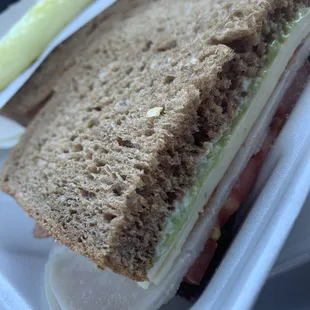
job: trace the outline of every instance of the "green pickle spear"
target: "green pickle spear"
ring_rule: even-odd
[[[58,33],[92,2],[92,0],[41,0],[29,9],[26,13],[10,30],[0,41],[0,91],[7,86],[35,61],[41,54]]]

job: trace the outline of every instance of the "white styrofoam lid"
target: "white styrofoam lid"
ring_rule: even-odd
[[[275,277],[292,270],[300,266],[310,262],[310,227],[309,223],[310,215],[310,195],[309,195],[299,216],[279,256],[270,274],[271,277]]]
[[[290,235],[287,240],[268,279],[259,295],[253,308],[253,310],[275,310],[273,309],[290,310],[294,309],[303,310],[310,310],[310,304],[309,285],[308,281],[310,277],[309,242],[309,237],[307,237],[308,244],[297,245],[298,251],[296,252],[291,242],[295,242],[298,244],[302,241],[304,236],[309,236],[310,230],[310,225],[304,225],[305,222],[309,223],[310,195],[308,197]],[[302,256],[302,252],[309,259],[298,259]],[[281,267],[280,272],[278,272],[280,265]]]
[[[310,120],[310,103],[305,94],[293,113],[273,150],[269,161],[266,165],[256,191],[258,198],[253,209],[219,269],[205,292],[193,309],[246,309],[251,306],[290,230],[300,210],[309,187],[310,173],[310,151],[308,147],[310,143],[310,134],[308,127]],[[0,295],[0,309],[42,309],[41,301],[38,300],[41,282],[37,280],[42,276],[44,264],[51,244],[50,240],[36,240],[32,238],[31,231],[33,222],[25,216],[12,199],[0,193],[0,287],[4,288]],[[103,10],[111,1],[100,0],[95,2],[70,25],[66,32],[59,35],[60,42],[100,12],[99,7]],[[0,107],[18,90],[48,53],[39,59],[12,84],[0,94]],[[181,307],[187,308],[190,306],[178,298],[173,301],[172,308]],[[82,299],[76,300],[81,306],[91,293],[85,290],[85,296],[75,294]],[[71,279],[68,273],[64,279],[76,281],[76,274],[71,273]],[[84,259],[76,255],[71,261]],[[58,289],[58,295],[53,294],[54,298],[62,298]],[[310,86],[308,85],[307,93],[310,98]],[[81,282],[71,282],[80,285],[85,288]],[[61,273],[58,278],[61,282]]]

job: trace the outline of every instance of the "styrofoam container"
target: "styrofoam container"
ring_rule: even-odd
[[[220,265],[199,300],[192,304],[178,296],[162,308],[166,310],[177,309],[210,309],[215,310],[238,309],[250,309],[267,278],[281,249],[301,210],[310,188],[310,82],[304,92],[286,124],[264,165],[250,201],[252,208]],[[96,284],[94,269],[90,262],[86,259],[54,243],[51,239],[37,240],[32,237],[33,221],[26,216],[13,199],[0,192],[0,309],[49,309],[48,302],[64,306],[56,309],[79,309],[96,310],[100,308],[101,299],[101,291],[90,286],[91,281]],[[58,43],[70,35],[114,1],[98,0],[60,34]],[[43,57],[0,94],[0,107],[14,94],[29,77],[48,52]],[[298,251],[290,251],[291,256],[287,255],[284,263],[276,264],[273,273],[278,274],[292,267],[297,256],[302,256],[302,247],[310,251],[309,247],[300,246]],[[54,286],[47,286],[47,292],[44,288],[44,283],[49,275],[45,271],[45,263],[52,264],[54,259],[59,260],[53,266],[59,266],[51,276],[58,276]],[[9,150],[2,150],[0,145],[0,167],[9,154]],[[17,19],[20,15],[20,10],[11,9],[6,12]],[[20,4],[25,10],[33,1],[22,0]],[[74,300],[64,293],[74,289]],[[0,126],[12,126],[0,120]],[[12,20],[6,17],[1,20]],[[116,310],[122,307],[115,305]]]
[[[310,228],[308,223],[310,214],[310,194],[303,206],[302,210],[284,246],[281,251],[265,285],[260,293],[253,310],[275,310],[273,309],[290,310],[295,309],[302,310],[306,310],[310,309],[309,285],[308,280],[310,276],[310,255],[309,242]]]

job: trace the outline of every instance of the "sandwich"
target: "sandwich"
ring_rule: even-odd
[[[207,240],[217,240],[220,234],[221,220],[235,212],[249,190],[247,186],[258,172],[260,166],[251,167],[251,159],[261,151],[265,157],[276,135],[267,134],[271,127],[278,134],[292,103],[279,110],[284,91],[300,73],[308,72],[306,59],[310,50],[310,9],[308,1],[264,0],[223,1],[217,0],[179,1],[146,1],[133,14],[99,36],[88,46],[83,58],[62,76],[53,95],[31,123],[6,164],[2,176],[2,186],[40,226],[62,244],[88,258],[99,267],[133,280],[145,293],[162,289],[162,284],[180,283],[202,251],[208,251]],[[279,122],[274,121],[274,115],[281,116]],[[164,300],[154,305],[157,309]]]

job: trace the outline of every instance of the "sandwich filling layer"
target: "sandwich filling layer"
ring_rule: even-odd
[[[159,284],[169,271],[175,259],[179,254],[183,245],[199,216],[199,213],[203,211],[203,207],[227,169],[259,115],[281,76],[286,66],[295,50],[308,33],[307,26],[310,22],[310,18],[309,9],[304,8],[299,10],[293,20],[283,24],[283,28],[277,33],[276,38],[272,42],[268,44],[267,51],[263,66],[256,78],[246,78],[242,79],[242,88],[246,96],[238,98],[243,102],[229,127],[224,130],[220,138],[213,140],[210,145],[208,153],[201,159],[196,168],[195,173],[194,185],[188,190],[183,200],[177,202],[175,210],[167,220],[167,225],[156,248],[156,255],[153,262],[153,267],[149,270],[148,275],[149,280],[155,284]]]

